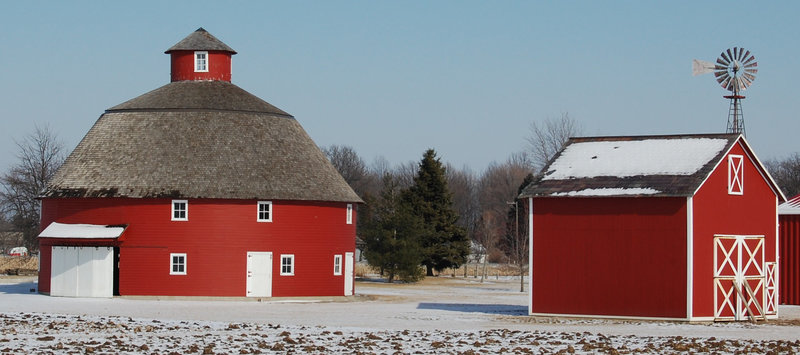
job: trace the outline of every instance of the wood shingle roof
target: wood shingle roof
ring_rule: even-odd
[[[193,50],[210,51],[221,51],[228,52],[232,54],[238,53],[221,41],[209,33],[201,27],[165,51],[167,54],[173,51],[188,50],[195,51]]]
[[[352,202],[362,202],[296,120],[290,115],[229,82],[219,81],[182,81],[169,84],[109,109],[101,116],[58,171],[44,192],[42,197],[130,197],[135,198],[158,197],[187,198],[258,199]]]

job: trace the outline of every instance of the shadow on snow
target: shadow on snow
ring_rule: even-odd
[[[527,306],[498,304],[470,304],[448,303],[419,303],[417,309],[427,309],[451,311],[460,312],[479,313],[503,315],[528,315]]]
[[[0,284],[0,294],[31,294],[36,292],[37,288],[37,282],[24,282],[23,283],[5,284]],[[30,291],[33,289],[35,291]]]

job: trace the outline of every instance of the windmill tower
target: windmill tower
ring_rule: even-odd
[[[695,59],[693,61],[693,76],[713,72],[719,84],[725,89],[730,91],[730,95],[724,95],[723,97],[730,100],[728,119],[726,133],[739,133],[745,136],[745,127],[741,101],[746,98],[741,93],[751,85],[755,78],[757,71],[757,62],[751,52],[742,48],[735,47],[722,52],[717,60],[713,63]]]

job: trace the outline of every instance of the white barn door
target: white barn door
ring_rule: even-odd
[[[714,236],[714,284],[715,320],[744,320],[750,317],[762,317],[769,315],[776,314],[775,303],[776,292],[772,291],[775,287],[774,277],[767,274],[772,263],[765,263],[764,236]]]
[[[51,277],[50,296],[76,297],[113,297],[113,247],[75,247],[53,246],[51,256]]]
[[[349,296],[353,295],[354,267],[354,253],[348,251],[345,255],[344,281],[344,295]]]
[[[246,297],[272,297],[272,252],[247,252]]]

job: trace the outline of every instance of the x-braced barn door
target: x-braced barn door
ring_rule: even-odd
[[[714,284],[715,320],[743,320],[748,317],[752,320],[776,313],[776,292],[775,263],[765,263],[764,254],[764,236],[714,236]]]

